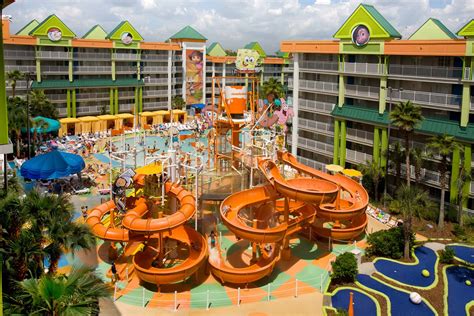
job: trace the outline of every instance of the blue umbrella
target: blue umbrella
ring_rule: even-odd
[[[78,173],[85,168],[85,162],[81,156],[61,151],[53,150],[51,152],[37,156],[23,163],[20,170],[23,177],[30,179],[56,179],[68,176],[72,174]]]
[[[48,126],[44,129],[41,127],[31,127],[30,129],[31,133],[35,133],[35,128],[37,133],[46,133],[55,132],[59,130],[60,128],[60,122],[56,120],[49,118],[41,116],[37,116],[37,117],[31,119],[35,122],[42,121],[46,122]],[[23,127],[22,132],[26,132],[27,129]]]

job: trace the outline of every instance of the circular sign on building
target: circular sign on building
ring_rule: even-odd
[[[370,38],[370,33],[368,29],[365,25],[358,25],[353,29],[352,34],[352,41],[355,45],[359,46],[363,46],[367,44],[369,42]]]
[[[61,40],[62,36],[62,33],[60,29],[55,27],[51,27],[53,28],[48,29],[47,34],[48,38],[52,41],[55,42]]]
[[[126,45],[130,45],[132,43],[133,39],[133,38],[132,34],[128,32],[124,32],[123,34],[122,32],[121,39],[122,43]]]

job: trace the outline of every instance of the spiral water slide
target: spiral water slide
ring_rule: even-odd
[[[322,203],[318,206],[317,219],[313,224],[313,232],[322,237],[344,240],[352,240],[356,238],[365,231],[367,224],[367,216],[365,212],[369,202],[369,197],[367,192],[363,186],[358,182],[341,174],[331,175],[299,163],[295,157],[287,152],[278,152],[278,156],[281,161],[295,169],[299,172],[321,180],[333,183],[340,187],[340,192],[337,199],[333,202],[327,203]],[[335,227],[329,228],[323,226],[325,220],[346,221],[348,224],[343,227]]]
[[[159,218],[145,218],[149,211],[145,198],[136,199],[134,207],[124,215],[119,227],[103,225],[102,218],[116,208],[114,202],[110,201],[100,205],[92,210],[86,220],[95,235],[103,240],[124,242],[143,241],[151,246],[134,255],[133,261],[135,273],[144,281],[157,284],[165,284],[181,282],[197,271],[206,260],[208,251],[206,241],[203,236],[194,230],[183,225],[195,214],[195,201],[193,195],[178,185],[167,182],[165,186],[165,191],[172,198],[176,198],[179,202],[180,208],[171,215]],[[182,263],[170,268],[157,268],[152,265],[160,253],[155,250],[160,247],[159,242],[165,238],[170,238],[187,245],[189,250],[189,255]]]

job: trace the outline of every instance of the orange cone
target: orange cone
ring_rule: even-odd
[[[348,310],[348,316],[354,316],[353,301],[353,292],[350,292],[350,296]]]

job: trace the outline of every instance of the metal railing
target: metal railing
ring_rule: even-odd
[[[167,54],[150,54],[142,53],[141,56],[141,60],[144,61],[166,61],[167,63],[168,58]]]
[[[72,56],[73,55],[69,52],[49,51],[38,51],[37,53],[37,57],[43,59],[70,59]]]
[[[119,92],[118,95],[119,99],[122,98],[134,98],[135,96],[135,92],[133,91],[128,91],[126,92]]]
[[[9,64],[5,65],[5,71],[9,71],[18,70],[21,72],[35,72],[36,70],[36,66],[34,65],[7,65]]]
[[[144,90],[143,95],[143,97],[160,97],[167,96],[168,94],[168,90]],[[177,91],[176,90],[172,90],[172,92],[173,94],[173,91]]]
[[[137,67],[135,66],[116,66],[116,72],[119,73],[136,73],[137,71]]]
[[[167,73],[168,71],[168,67],[166,66],[144,66],[142,70],[143,73]],[[172,71],[175,71],[176,67],[172,67]]]
[[[360,141],[372,144],[374,138],[374,134],[375,133],[362,130],[351,128],[347,128],[346,130],[346,134],[348,138],[349,139],[357,141]]]
[[[299,80],[300,85],[300,89],[305,89],[315,91],[323,92],[338,93],[338,83],[307,80]],[[289,86],[291,80],[291,86],[293,86],[293,80],[289,78]]]
[[[84,66],[80,65],[82,66],[74,66],[73,68],[73,72],[76,73],[111,73],[112,69],[111,66]]]
[[[35,58],[35,51],[33,50],[17,50],[5,49],[4,54],[4,58],[7,59],[12,59],[16,60],[19,59],[23,59],[34,60]]]
[[[338,70],[338,62],[326,61],[317,61],[303,60],[299,62],[300,69],[311,70],[317,70],[332,71],[337,72]]]
[[[379,98],[379,93],[380,89],[379,87],[367,86],[360,85],[346,84],[345,87],[346,93],[347,95],[358,96],[374,98]]]
[[[167,108],[168,104],[167,101],[160,101],[158,102],[145,100],[143,102],[143,108],[148,110],[157,109],[162,109]]]
[[[333,151],[334,149],[333,145],[328,144],[321,142],[308,139],[304,138],[300,136],[299,138],[298,136],[298,147],[317,153],[323,152],[327,155],[333,155]]]
[[[334,125],[331,123],[327,123],[310,120],[302,118],[298,118],[299,128],[307,129],[311,131],[314,131],[328,133],[332,135],[333,135],[334,129]]]
[[[462,67],[447,67],[433,66],[413,65],[409,65],[389,64],[389,75],[411,76],[416,77],[436,78],[453,79],[462,79]]]
[[[119,111],[126,110],[128,111],[129,110],[133,108],[134,108],[135,104],[133,103],[126,103],[128,104],[119,103]]]
[[[67,66],[58,66],[42,65],[41,68],[41,72],[44,73],[68,73],[69,69],[69,67]]]
[[[453,108],[460,108],[462,101],[462,96],[449,94],[418,91],[409,90],[397,91],[393,90],[392,93],[392,99],[399,101],[409,100],[415,103],[426,105],[432,105],[448,107]]]
[[[94,93],[80,93],[80,91],[77,95],[77,100],[81,100],[100,99],[108,99],[110,98],[110,94],[109,92],[99,93],[100,92]]]
[[[160,84],[167,85],[168,81],[168,78],[150,78],[145,80],[145,85],[150,84]],[[172,84],[176,84],[177,82],[176,78],[172,78],[171,81]]]
[[[372,155],[365,153],[349,149],[346,149],[346,160],[357,163],[364,163],[367,161],[371,161],[372,159]]]
[[[327,114],[331,113],[335,105],[334,103],[330,103],[318,101],[303,99],[299,99],[299,107],[302,109],[319,112],[327,113]]]
[[[471,68],[469,67],[465,67],[464,70],[463,76],[463,80],[469,80],[467,81],[474,79],[472,78],[471,77]]]
[[[383,66],[382,64],[374,63],[356,63],[358,62],[353,63],[345,62],[343,65],[343,72],[352,73],[373,74],[382,74],[383,72]]]
[[[137,54],[127,53],[114,53],[113,56],[114,59],[117,60],[130,60],[134,61],[138,60],[138,56]]]
[[[314,169],[323,170],[325,165],[324,163],[320,163],[320,162],[309,159],[304,157],[298,156],[297,158],[299,162]]]
[[[112,55],[111,52],[96,53],[90,52],[74,52],[73,57],[75,58],[73,59],[83,60],[81,59],[92,60],[111,60]]]
[[[60,94],[57,93],[53,94],[46,94],[46,96],[49,100],[53,102],[54,101],[66,101],[67,97],[66,94]]]

